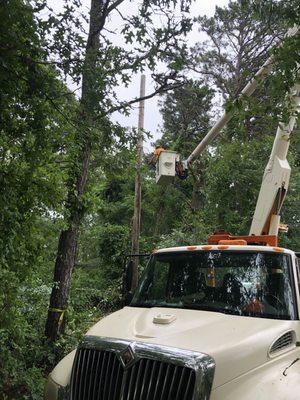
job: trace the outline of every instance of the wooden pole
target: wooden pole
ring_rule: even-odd
[[[141,222],[141,170],[143,154],[143,139],[144,117],[144,100],[139,101],[139,116],[138,120],[137,143],[137,158],[136,167],[135,188],[134,209],[134,213],[132,223],[132,241],[131,254],[138,254],[139,252],[140,220]],[[137,285],[138,265],[138,258],[133,256],[131,260],[132,264],[132,271],[131,290],[132,294]],[[145,75],[141,75],[140,90],[140,96],[142,99],[145,95]]]

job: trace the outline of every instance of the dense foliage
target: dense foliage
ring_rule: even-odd
[[[199,17],[194,23],[206,36],[205,42],[198,43],[190,52],[183,38],[192,26],[188,12],[189,1],[177,5],[181,19],[175,18],[169,8],[164,9],[168,23],[163,29],[153,24],[149,2],[145,1],[138,18],[122,20],[123,45],[114,45],[107,30],[103,32],[93,68],[88,70],[86,54],[85,24],[79,14],[80,1],[64,2],[63,11],[56,15],[45,1],[10,0],[0,6],[0,210],[0,399],[41,399],[45,377],[59,359],[74,347],[81,336],[93,322],[121,305],[124,255],[129,253],[133,208],[136,150],[136,133],[113,122],[109,114],[115,109],[130,110],[130,102],[119,99],[117,87],[122,81],[126,86],[135,73],[150,67],[159,93],[169,92],[161,96],[160,109],[163,119],[161,144],[187,157],[207,131],[220,112],[220,99],[227,101],[226,107],[232,107],[232,101],[269,53],[272,45],[299,16],[298,1],[232,1],[226,9],[217,8],[215,18]],[[287,118],[288,110],[283,108],[283,97],[298,77],[296,69],[299,58],[299,39],[292,38],[276,52],[279,68],[251,100],[241,99],[235,106],[235,116],[219,138],[193,166],[187,181],[176,180],[173,186],[160,187],[155,184],[154,171],[148,168],[146,159],[143,167],[141,253],[149,253],[156,247],[204,242],[212,231],[222,228],[237,234],[248,232],[262,176],[271,148],[278,120]],[[65,331],[54,344],[45,338],[44,331],[51,291],[58,286],[52,279],[60,233],[68,229],[74,209],[79,210],[78,237],[76,260],[64,326]],[[281,238],[281,244],[300,250],[300,138],[298,129],[293,135],[290,157],[292,181],[283,212],[283,220],[290,225],[289,233]],[[76,180],[80,175],[83,149],[86,144],[89,151],[89,171],[84,191],[78,199],[76,192]],[[93,81],[88,92],[89,104],[84,104],[68,87],[79,83],[87,70],[87,80]],[[161,6],[170,8],[173,2],[155,1],[152,10],[158,13]],[[162,62],[167,70],[161,73]]]

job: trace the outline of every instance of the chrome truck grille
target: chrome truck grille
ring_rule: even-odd
[[[209,400],[215,365],[212,358],[204,354],[174,348],[120,340],[87,336],[83,341],[77,351],[73,367],[70,386],[70,400]]]

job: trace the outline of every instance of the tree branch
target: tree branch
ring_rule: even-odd
[[[117,0],[112,4],[111,5],[111,6],[107,8],[107,10],[106,15],[107,15],[115,9],[122,3],[125,1],[123,0]]]
[[[136,103],[143,100],[147,100],[154,97],[155,96],[180,87],[184,85],[184,82],[179,82],[172,84],[170,84],[166,81],[170,78],[167,78],[165,83],[164,83],[151,93],[142,97],[138,97],[128,101],[124,101],[124,102],[117,106],[112,107],[107,111],[103,114],[103,117],[113,113],[114,112],[119,111]]]

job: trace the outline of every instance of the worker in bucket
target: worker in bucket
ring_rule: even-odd
[[[155,166],[159,157],[160,153],[165,150],[161,145],[157,143],[154,151],[152,155],[151,159],[149,163],[149,165]]]

